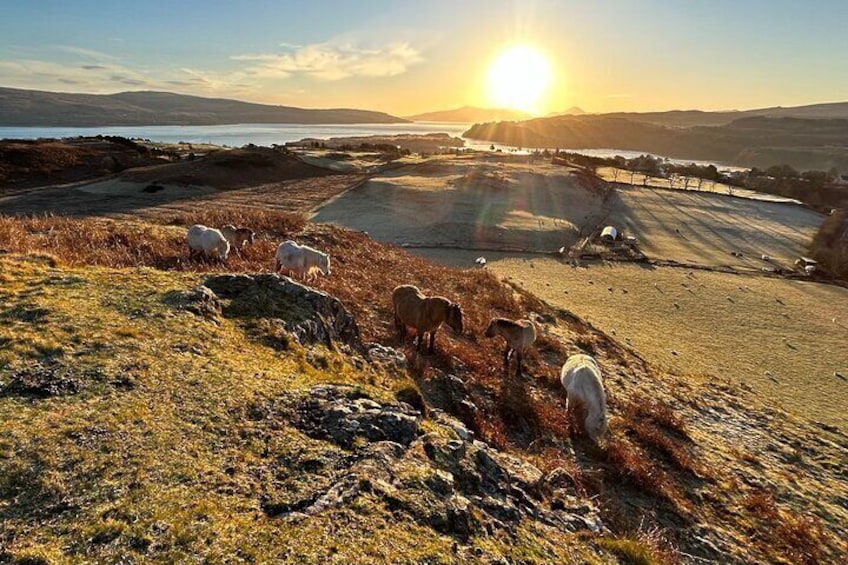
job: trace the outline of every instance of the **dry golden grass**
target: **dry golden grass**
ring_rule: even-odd
[[[748,494],[743,501],[743,506],[753,523],[751,532],[752,540],[774,559],[787,559],[795,563],[810,565],[824,562],[823,545],[826,541],[819,518],[809,515],[804,516],[779,508],[772,493],[761,489]]]
[[[202,209],[192,213],[175,214],[163,220],[172,227],[139,222],[89,218],[77,218],[53,215],[24,217],[0,216],[0,248],[16,253],[46,253],[54,255],[68,265],[96,265],[116,268],[145,266],[165,270],[205,271],[210,270],[263,270],[272,268],[276,242],[301,230],[306,223],[302,215],[285,212],[229,207],[224,209]],[[189,259],[184,227],[196,223],[222,226],[227,224],[248,225],[260,234],[255,245],[247,247],[241,254],[232,253],[226,265],[220,265],[215,262]]]

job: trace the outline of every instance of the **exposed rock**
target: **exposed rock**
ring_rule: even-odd
[[[360,437],[372,442],[388,440],[403,445],[409,445],[419,432],[418,413],[405,403],[381,405],[363,396],[355,388],[324,385],[312,388],[311,396],[300,409],[296,425],[311,436],[330,440],[343,447],[350,448],[356,438]]]
[[[206,318],[216,318],[221,314],[222,308],[221,302],[217,296],[212,290],[205,286],[200,285],[186,292],[182,295],[183,300],[181,305],[185,310]]]
[[[369,358],[374,361],[391,364],[398,368],[402,368],[406,367],[407,363],[406,357],[403,351],[393,348],[375,343],[368,343],[364,346]]]
[[[477,407],[474,403],[469,390],[464,381],[455,375],[445,373],[438,370],[433,370],[434,375],[422,383],[422,391],[427,399],[431,400],[431,404],[442,407],[451,414],[459,418],[466,425],[474,424]]]
[[[97,370],[77,371],[73,368],[57,363],[43,364],[39,362],[33,362],[24,366],[15,368],[8,372],[8,378],[6,382],[0,381],[0,396],[9,396],[14,395],[44,398],[62,395],[74,394],[83,389],[87,381],[94,380],[102,380],[103,376]]]
[[[268,514],[296,521],[313,513],[348,504],[359,496],[367,494],[380,500],[393,512],[407,514],[419,522],[463,542],[482,534],[497,535],[497,531],[513,532],[524,519],[535,520],[566,531],[598,530],[602,527],[596,508],[588,501],[578,498],[574,489],[559,488],[549,500],[542,495],[543,473],[532,465],[471,438],[466,429],[466,439],[451,439],[452,424],[461,428],[461,423],[437,410],[431,424],[442,429],[421,436],[417,414],[405,403],[377,402],[355,387],[324,385],[312,388],[311,397],[303,401],[293,418],[293,423],[311,437],[331,442],[339,455],[321,457],[321,464],[314,468],[310,481],[293,495],[287,487],[263,498],[262,506]],[[276,476],[286,478],[292,466],[304,466],[315,457],[297,461],[280,460]]]
[[[204,284],[219,297],[230,301],[223,308],[224,315],[229,317],[270,318],[282,320],[286,329],[303,344],[322,343],[329,347],[336,341],[358,349],[362,347],[359,329],[353,317],[338,299],[325,293],[298,283],[287,277],[281,277],[275,274],[258,274],[254,275],[217,275],[208,277]]]
[[[428,408],[422,395],[416,387],[410,385],[399,390],[394,394],[398,401],[408,404],[425,417],[428,413]]]

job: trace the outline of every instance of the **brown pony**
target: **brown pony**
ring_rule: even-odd
[[[392,297],[394,312],[394,323],[400,334],[401,339],[405,341],[408,325],[418,331],[416,349],[420,350],[426,333],[430,333],[428,353],[434,353],[435,334],[442,323],[446,323],[456,334],[461,334],[463,330],[463,316],[460,306],[443,297],[426,297],[417,287],[410,285],[400,285],[393,290]]]

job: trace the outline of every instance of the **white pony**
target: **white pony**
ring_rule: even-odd
[[[606,397],[603,386],[600,369],[594,358],[585,354],[577,354],[569,357],[561,369],[561,382],[567,393],[566,411],[570,416],[577,409],[585,410],[584,428],[591,439],[596,442],[605,432],[607,428],[607,414]]]
[[[326,276],[330,276],[330,256],[325,253],[304,245],[300,245],[290,240],[279,245],[276,252],[275,272],[279,273],[282,269],[298,277],[303,278],[317,276],[314,271],[318,270]]]
[[[187,241],[189,249],[189,256],[192,257],[196,254],[200,254],[206,257],[226,261],[230,250],[230,244],[221,232],[216,229],[197,224],[190,227],[187,232]]]

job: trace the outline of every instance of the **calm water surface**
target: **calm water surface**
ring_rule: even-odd
[[[445,133],[459,138],[472,124],[428,122],[392,124],[338,124],[334,125],[296,124],[236,124],[205,126],[126,126],[104,127],[0,127],[0,139],[28,139],[107,135],[146,139],[154,142],[175,143],[179,142],[194,143],[207,143],[238,148],[249,143],[265,146],[301,140],[305,138],[355,137],[379,135]],[[569,149],[568,151],[598,157],[611,157],[617,155],[633,158],[644,152],[610,149]],[[483,150],[491,148],[491,142],[463,138],[467,147]],[[513,147],[495,144],[495,148],[513,152],[528,153]],[[725,164],[715,163],[723,169],[736,169]],[[675,163],[688,163],[694,161],[671,159]],[[699,164],[709,164],[703,161],[695,161]]]

